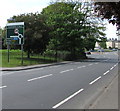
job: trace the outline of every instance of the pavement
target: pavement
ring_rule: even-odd
[[[93,101],[95,102],[88,108],[91,109],[118,109],[118,76],[114,78],[111,82],[105,89],[101,95],[95,100],[97,101]]]

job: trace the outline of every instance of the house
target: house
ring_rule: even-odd
[[[116,49],[120,48],[120,40],[118,40],[113,38],[108,40],[107,40],[106,44],[107,48],[118,48]]]

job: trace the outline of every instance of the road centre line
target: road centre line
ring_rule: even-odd
[[[45,78],[51,76],[53,76],[53,74],[49,74],[49,75],[42,76],[34,78],[27,80],[29,82],[40,79]]]
[[[70,70],[66,70],[59,72],[62,73],[70,71],[73,71],[75,69],[68,69]]]
[[[102,60],[105,61],[109,61],[107,60]]]
[[[85,89],[81,89],[79,90],[70,96],[59,103],[52,107],[54,109],[58,108],[60,106],[66,102],[74,97],[84,90]]]
[[[94,80],[93,81],[89,83],[91,85],[100,79],[101,79],[101,76],[100,76]]]
[[[92,64],[87,65],[90,66],[94,64]]]
[[[1,86],[0,89],[8,87],[6,86]]]
[[[94,64],[99,64],[97,63],[96,63]]]
[[[81,66],[76,68],[80,69],[78,68],[83,68],[87,66]]]

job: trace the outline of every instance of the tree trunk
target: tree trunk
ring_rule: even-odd
[[[30,59],[30,50],[28,50],[27,54],[27,58]]]

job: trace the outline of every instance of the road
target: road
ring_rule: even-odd
[[[82,109],[87,108],[90,103],[91,102],[95,100],[95,99],[100,93],[106,85],[108,85],[111,80],[117,75],[118,71],[118,57],[117,52],[107,52],[103,54],[98,54],[98,53],[90,55],[89,56],[91,59],[88,60],[72,62],[67,64],[63,64],[34,69],[18,71],[11,71],[7,72],[7,71],[2,72],[2,86],[0,87],[2,90],[2,101],[3,109]]]

